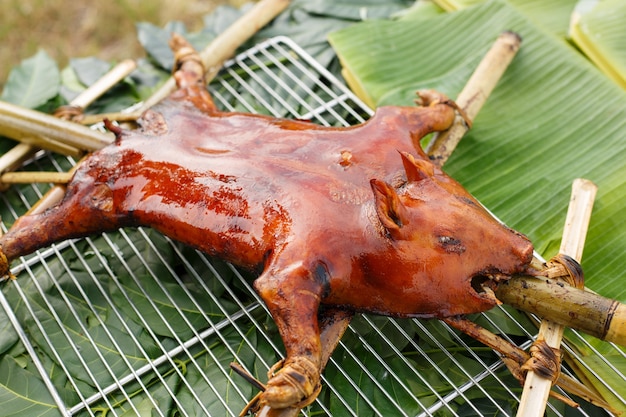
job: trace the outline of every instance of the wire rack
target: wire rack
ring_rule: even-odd
[[[232,266],[181,245],[149,229],[129,229],[94,237],[64,242],[13,263],[13,271],[20,278],[3,287],[0,301],[10,324],[19,335],[18,347],[28,359],[23,368],[38,376],[39,400],[62,416],[236,416],[256,391],[228,368],[233,360],[263,381],[269,367],[282,357],[282,343],[265,307],[250,286],[251,278]],[[354,319],[323,374],[324,388],[317,401],[302,412],[306,415],[358,416],[513,415],[522,390],[494,353],[437,321],[397,320],[364,314]],[[373,113],[325,69],[290,40],[279,36],[257,46],[231,60],[210,88],[217,105],[225,109],[310,120],[323,125],[348,125],[364,121]],[[499,308],[474,319],[526,349],[537,331],[531,320],[517,312]],[[0,198],[2,218],[8,225],[39,199],[49,186],[28,184],[5,191]],[[43,152],[30,162],[30,169],[67,170],[75,161]],[[549,415],[605,415],[588,404],[575,411],[552,401],[548,408]],[[610,367],[607,351],[596,353]],[[615,346],[609,355],[625,355]],[[568,354],[576,358],[579,353],[569,348]],[[626,379],[616,368],[616,378]]]

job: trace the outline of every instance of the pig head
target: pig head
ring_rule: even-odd
[[[526,237],[500,224],[459,184],[426,159],[418,159],[404,152],[400,155],[406,171],[407,181],[395,187],[379,179],[372,179],[373,205],[367,209],[373,225],[372,236],[377,236],[360,246],[356,235],[351,240],[354,249],[348,253],[344,248],[332,248],[325,265],[331,271],[338,258],[344,257],[344,263],[351,263],[351,271],[333,275],[324,303],[346,306],[356,310],[403,317],[444,317],[484,311],[498,303],[492,291],[499,281],[526,269],[532,258],[532,246]]]

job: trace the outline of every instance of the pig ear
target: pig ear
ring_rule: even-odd
[[[377,214],[383,226],[385,227],[392,237],[397,239],[401,237],[401,229],[408,221],[407,210],[401,201],[398,195],[393,187],[385,182],[377,179],[372,179],[370,182],[375,198],[375,205]]]
[[[433,165],[429,162],[421,159],[415,159],[415,157],[407,152],[402,151],[404,152],[400,152],[403,164],[406,172],[407,178],[409,182],[419,181],[434,176],[434,169]]]

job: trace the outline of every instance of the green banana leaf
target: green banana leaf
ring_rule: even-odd
[[[522,48],[475,120],[474,125],[446,164],[446,171],[459,181],[508,225],[528,235],[540,253],[549,258],[558,252],[572,181],[579,177],[590,179],[599,186],[582,262],[588,287],[605,296],[626,302],[626,273],[624,269],[626,242],[626,94],[568,44],[508,3],[490,1],[455,12],[423,17],[413,13],[409,19],[368,21],[331,34],[330,40],[342,63],[348,83],[372,106],[412,104],[415,90],[432,87],[455,98],[478,62],[501,32],[512,29],[523,37]],[[624,398],[626,387],[623,381],[612,386]],[[599,353],[587,351],[589,363],[597,361]],[[623,361],[616,361],[612,365],[626,372]],[[592,346],[602,346],[602,342],[591,340]],[[626,408],[619,400],[615,407]],[[574,342],[582,351],[582,342]]]
[[[607,0],[603,1],[580,2],[580,7],[575,7],[570,28],[570,36],[576,44],[589,58],[622,88],[626,88],[626,3],[620,0]],[[582,7],[589,3],[590,7]]]
[[[564,40],[568,38],[597,66],[609,77],[621,87],[626,89],[626,20],[626,3],[621,0],[508,0],[508,3],[537,23],[539,27],[552,33]],[[486,0],[434,0],[438,5],[448,11],[457,10],[484,2]]]
[[[514,7],[521,13],[525,15],[535,22],[540,28],[560,37],[564,38],[568,31],[571,14],[579,0],[508,0],[509,4]],[[458,10],[485,2],[485,0],[433,0],[436,4],[448,11],[453,11]]]

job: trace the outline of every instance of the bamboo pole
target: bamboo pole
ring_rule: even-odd
[[[576,179],[572,186],[572,192],[560,249],[560,253],[571,257],[580,262],[597,187],[592,182],[582,179]],[[548,398],[552,385],[552,381],[530,370],[527,374],[518,410],[517,417],[538,417],[544,414]],[[550,348],[559,349],[565,327],[551,320],[545,318],[541,323],[537,339],[545,341]]]
[[[47,183],[64,184],[70,181],[72,174],[67,172],[27,171],[22,172],[9,172],[5,173],[0,176],[0,182],[7,184],[17,184],[40,183]]]
[[[457,119],[454,125],[449,129],[436,135],[426,147],[426,152],[433,161],[442,166],[452,153],[463,136],[470,128],[466,122],[473,121],[497,83],[516,54],[521,44],[521,39],[519,35],[508,30],[500,35],[481,61],[456,100],[456,105],[463,111],[466,121],[461,115],[457,115]]]
[[[214,77],[225,61],[231,57],[241,45],[256,33],[260,29],[281,13],[289,4],[291,0],[261,0],[230,26],[208,45],[200,54],[201,59],[206,73],[205,78],[208,83]],[[168,96],[176,89],[176,82],[174,77],[170,77],[161,88],[154,93],[151,97],[146,100],[140,110],[142,112],[148,109]]]
[[[619,302],[556,280],[526,276],[515,276],[501,284],[495,291],[496,297],[504,303],[523,311],[534,314],[540,317],[548,317],[557,324],[572,328],[606,341],[626,346],[626,305]]]
[[[495,86],[519,49],[521,42],[520,36],[512,32],[504,32],[499,36],[478,66],[457,98],[456,103],[464,115],[457,115],[453,126],[442,134],[437,135],[429,144],[426,151],[435,164],[443,166],[469,128],[467,122],[471,123],[480,110]],[[351,316],[331,321],[328,329],[320,324],[320,332],[327,332],[337,339],[327,339],[327,343],[323,343],[323,356],[329,358],[349,324]],[[274,409],[264,406],[257,412],[256,417],[296,417],[300,410],[296,408]],[[321,370],[325,368],[326,362],[324,361]]]
[[[0,134],[16,140],[46,149],[63,153],[67,153],[63,148],[71,149],[71,148],[91,151],[99,149],[113,142],[111,135],[105,134],[80,125],[32,110],[4,102],[0,102]],[[64,145],[59,148],[58,144]]]

